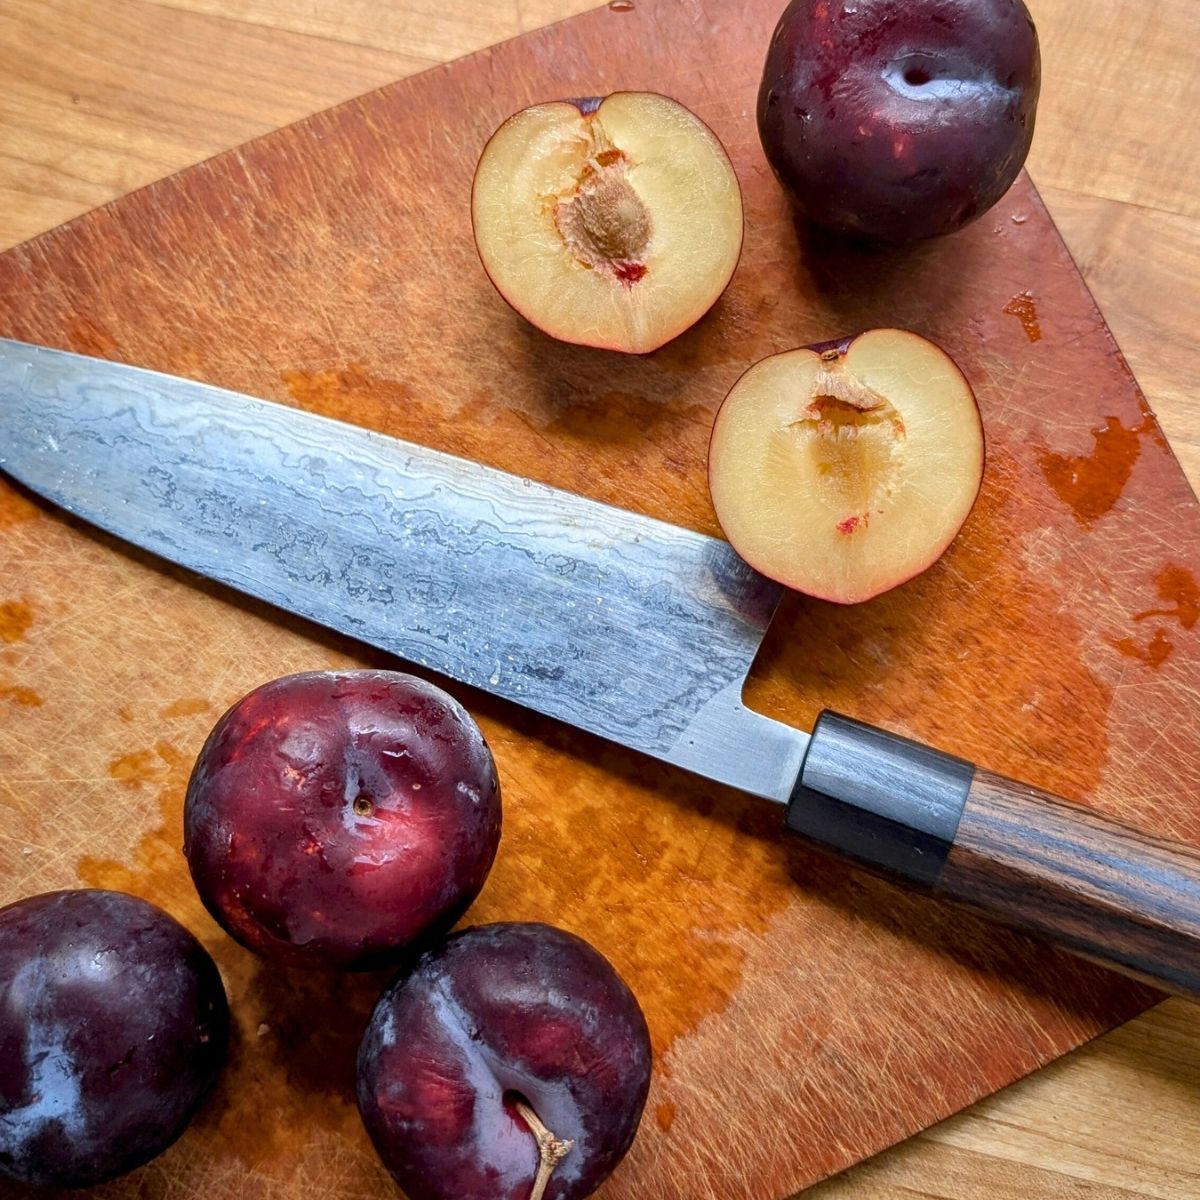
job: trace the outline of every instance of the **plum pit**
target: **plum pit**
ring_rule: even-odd
[[[588,269],[608,270],[629,287],[644,277],[647,270],[645,260],[651,239],[652,225],[649,210],[627,179],[627,156],[618,149],[609,147],[589,156],[572,192],[556,201],[555,224],[567,248],[579,263]]]

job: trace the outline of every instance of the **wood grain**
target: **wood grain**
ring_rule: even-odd
[[[155,24],[155,4],[9,4],[0,16],[0,54],[8,71],[4,94],[3,179],[13,201],[2,215],[10,242],[184,163],[342,96],[325,91],[328,61],[346,61],[343,96],[381,82],[388,67],[347,40],[298,26],[312,17],[313,5],[210,7],[196,42],[173,38],[176,17]],[[1184,463],[1192,463],[1200,440],[1188,315],[1196,309],[1195,233],[1196,138],[1183,136],[1195,104],[1185,106],[1198,14],[1186,2],[1159,4],[1150,13],[1134,0],[1107,0],[1088,9],[1045,1],[1032,5],[1042,30],[1048,79],[1032,167]],[[1192,1010],[1173,1004],[967,1115],[817,1194],[881,1197],[908,1194],[962,1196],[1015,1194],[1100,1196],[1131,1195],[1193,1196],[1198,1188],[1189,1152],[1195,1141],[1199,1035]],[[116,778],[168,791],[179,766],[170,742],[123,757]],[[484,29],[500,5],[465,2],[453,7],[466,27]],[[403,54],[417,45],[359,24],[353,37]],[[144,595],[136,601],[157,637],[183,637],[180,617],[164,625]],[[104,38],[135,10],[147,38]],[[188,63],[211,57],[211,92],[187,77]],[[287,38],[315,39],[312,72],[287,73],[306,60]],[[374,8],[379,22],[402,24],[404,4]],[[238,125],[226,141],[204,130],[209,119]],[[532,6],[507,11],[511,24],[497,36],[519,31]],[[38,694],[29,685],[9,685],[13,705]],[[23,628],[19,597],[6,617],[12,630]],[[536,17],[566,15],[567,6],[546,4]],[[155,703],[143,680],[131,699]],[[89,796],[112,784],[78,780]],[[107,551],[89,565],[104,573]],[[185,671],[188,658],[181,645],[177,668]],[[85,31],[73,56],[74,29]],[[46,38],[44,20],[58,20]],[[171,111],[185,90],[189,101]]]
[[[1200,853],[1188,846],[1167,843],[985,769],[977,769],[971,783],[954,840],[934,887],[937,893],[1120,970],[1170,992],[1200,1002]]]

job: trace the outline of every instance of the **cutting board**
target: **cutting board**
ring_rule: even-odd
[[[746,694],[761,712],[805,726],[826,705],[931,742],[1165,835],[1200,842],[1197,807],[1200,566],[1196,501],[1028,179],[978,223],[944,242],[876,256],[844,248],[795,224],[759,150],[752,114],[760,64],[781,0],[639,0],[634,11],[600,10],[372,94],[179,174],[0,257],[0,333],[174,372],[329,414],[717,535],[703,465],[713,413],[735,378],[763,354],[881,324],[910,327],[947,347],[977,388],[989,442],[983,493],[960,538],[932,571],[869,604],[846,609],[790,596],[769,633]],[[448,683],[480,720],[500,763],[506,831],[494,873],[468,920],[544,919],[586,936],[619,967],[643,1002],[657,1053],[652,1094],[638,1142],[604,1195],[689,1200],[783,1197],[961,1108],[1147,1006],[1153,994],[828,859],[780,833],[778,811]],[[360,1130],[352,1101],[353,1050],[382,979],[294,974],[263,964],[222,935],[194,898],[180,851],[182,797],[193,758],[219,712],[260,681],[295,670],[398,663],[141,555],[0,483],[0,903],[51,887],[120,887],[159,902],[197,932],[221,964],[237,1020],[232,1059],[218,1092],[179,1144],[143,1173],[96,1191],[109,1198],[196,1192],[212,1198],[394,1195]],[[477,152],[505,115],[532,101],[647,86],[675,95],[712,125],[731,153],[746,199],[746,251],[730,290],[704,322],[652,356],[635,359],[553,343],[515,317],[486,282],[470,241],[469,185]]]

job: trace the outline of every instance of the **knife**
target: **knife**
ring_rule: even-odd
[[[0,338],[0,471],[67,511],[165,559],[429,669],[705,777],[782,805],[787,828],[884,875],[951,899],[1166,990],[1200,999],[1200,851],[1151,836],[922,744],[831,712],[822,713],[810,734],[756,713],[741,703],[743,683],[783,590],[748,567],[725,542],[371,431],[200,383],[129,366]]]

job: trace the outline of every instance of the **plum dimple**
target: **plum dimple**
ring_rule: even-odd
[[[612,1171],[633,1141],[649,1087],[650,1051],[648,1030],[635,998],[607,961],[585,942],[561,930],[535,923],[505,923],[464,930],[424,956],[410,972],[396,980],[378,1003],[360,1048],[358,1098],[364,1123],[385,1164],[412,1200],[574,1200],[590,1194]]]
[[[500,833],[500,793],[494,763],[479,728],[453,699],[436,687],[398,672],[360,671],[296,675],[264,685],[235,705],[214,728],[192,771],[185,808],[185,850],[201,899],[232,936],[263,955],[292,964],[363,968],[393,962],[415,938],[453,923],[482,887],[495,855]]]
[[[818,225],[878,242],[897,243],[953,232],[991,207],[1013,182],[1026,157],[1032,136],[1041,75],[1037,35],[1022,3],[1009,0],[858,0],[855,5],[826,4],[816,0],[793,0],[783,14],[765,62],[758,103],[758,129],[768,161],[800,210]]]

